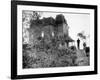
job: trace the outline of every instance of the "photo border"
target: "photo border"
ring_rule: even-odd
[[[49,77],[53,77],[68,76],[83,75],[97,74],[97,6],[95,5],[88,5],[72,4],[56,3],[41,2],[25,1],[11,1],[11,78],[14,79],[19,79],[32,78],[36,78]],[[70,8],[74,8],[89,9],[93,9],[94,11],[94,54],[95,52],[94,59],[94,71],[84,71],[76,72],[72,72],[66,73],[68,72],[61,73],[57,73],[41,74],[33,74],[29,75],[31,74],[27,75],[17,75],[17,5],[29,5],[33,6],[31,5],[38,6],[42,6],[57,7]]]

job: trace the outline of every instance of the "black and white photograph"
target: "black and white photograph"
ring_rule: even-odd
[[[79,66],[89,66],[90,62],[89,58],[90,58],[90,20],[90,14],[78,13],[74,13],[68,12],[70,13],[64,12],[66,13],[53,12],[37,11],[23,10],[22,13],[22,29],[23,33],[22,38],[23,42],[22,43],[23,48],[22,46],[23,54],[22,52],[23,58],[23,68],[27,69],[30,68],[41,68],[58,67],[62,67]]]
[[[18,2],[12,3],[12,15],[13,13],[12,22],[12,39],[13,48],[12,52],[16,54],[12,54],[12,78],[15,78],[15,75],[17,75],[17,78],[32,78],[45,77],[66,76],[75,75],[96,74],[97,68],[97,60],[96,62],[97,54],[97,49],[96,51],[97,44],[96,39],[97,41],[96,33],[97,25],[96,20],[97,22],[97,17],[96,15],[97,11],[97,7],[92,5],[82,5],[54,3],[32,2],[16,1]]]

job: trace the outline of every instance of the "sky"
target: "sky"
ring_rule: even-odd
[[[73,39],[75,40],[75,44],[76,46],[76,41],[78,38],[77,34],[81,32],[84,32],[85,35],[90,35],[90,14],[78,13],[62,13],[48,12],[44,12],[41,14],[41,18],[46,17],[50,17],[50,16],[54,18],[55,18],[57,14],[63,14],[65,18],[67,21],[67,23],[69,27],[69,36]],[[89,47],[89,38],[87,38],[87,44]],[[80,44],[82,45],[79,47],[83,48],[82,42],[83,44],[82,40]]]

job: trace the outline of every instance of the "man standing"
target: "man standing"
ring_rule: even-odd
[[[77,42],[77,46],[79,50],[80,48],[80,39],[78,37]]]

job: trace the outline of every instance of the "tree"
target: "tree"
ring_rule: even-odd
[[[81,32],[76,35],[78,36],[83,40],[85,40],[91,36],[89,35],[84,34],[84,31]]]
[[[41,16],[42,12],[34,11],[33,12],[32,19],[34,20],[38,20]]]
[[[86,35],[85,37],[84,32],[81,32],[77,34],[81,39],[86,39]]]
[[[33,20],[38,20],[38,23],[40,23],[39,19],[41,16],[42,12],[36,11],[29,11],[23,10],[22,15],[23,29],[23,43],[29,43],[29,31],[28,31],[30,27],[31,27],[34,22]]]

